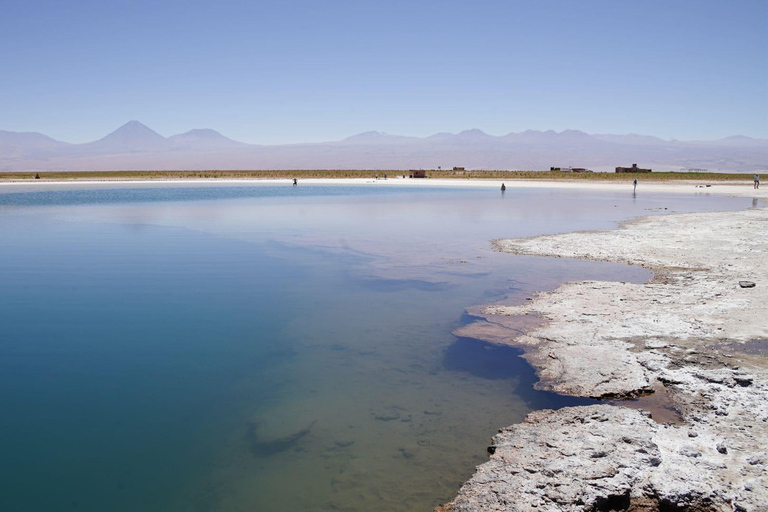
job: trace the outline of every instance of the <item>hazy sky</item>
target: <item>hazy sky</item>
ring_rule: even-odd
[[[0,16],[0,130],[39,131],[68,142],[91,141],[136,118],[166,136],[196,128],[214,128],[235,139],[257,144],[333,140],[369,130],[420,136],[476,128],[497,135],[529,129],[578,129],[592,133],[639,133],[679,139],[710,139],[737,134],[768,138],[768,0],[709,1],[703,0],[625,1],[621,0],[437,1],[402,0],[217,1],[4,0]]]

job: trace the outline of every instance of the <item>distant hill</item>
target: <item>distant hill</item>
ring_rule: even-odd
[[[40,133],[30,132],[13,132],[0,130],[0,159],[22,157],[30,152],[43,152],[59,150],[69,146],[67,143],[58,141]]]
[[[215,130],[209,129],[194,129],[187,132],[169,137],[168,140],[177,148],[186,148],[196,150],[221,149],[247,146],[247,144],[235,141],[224,136]]]
[[[341,143],[368,144],[380,144],[403,143],[419,140],[418,138],[391,134],[377,131],[369,131],[345,138]]]
[[[253,145],[234,141],[211,129],[196,129],[166,138],[138,121],[131,121],[97,141],[81,144],[68,144],[37,133],[0,132],[0,171],[74,170],[257,169],[384,169],[445,168],[546,170],[552,167],[586,167],[600,172],[634,163],[657,170],[678,170],[688,168],[743,172],[764,171],[768,166],[768,140],[737,136],[711,141],[668,141],[648,135],[589,134],[578,130],[552,131],[531,130],[499,136],[490,135],[476,128],[457,133],[441,133],[421,138],[370,131],[332,142],[279,145]]]
[[[748,137],[739,135],[728,137],[714,141],[715,143],[722,144],[730,145],[753,146],[760,146],[765,144],[765,140]],[[707,144],[709,142],[704,141],[703,144]]]
[[[172,145],[169,140],[159,134],[138,121],[133,120],[125,124],[103,138],[93,142],[81,145],[78,149],[85,151],[96,151],[104,153],[137,152],[143,152],[169,149]]]
[[[618,135],[602,134],[604,135],[594,135],[595,138],[602,141],[610,142],[619,144],[642,145],[662,145],[667,142],[657,137],[636,134]]]

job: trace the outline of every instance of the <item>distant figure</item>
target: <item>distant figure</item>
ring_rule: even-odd
[[[293,180],[293,186],[297,186],[297,180],[295,177]]]
[[[39,173],[36,173],[34,180],[35,179],[40,179],[40,177]]]
[[[503,193],[506,189],[505,185],[503,182],[501,186],[501,190]]]
[[[754,176],[754,189],[759,189],[759,176],[760,175],[756,174]]]
[[[633,186],[634,184],[633,192],[636,192],[637,185],[638,183],[638,181],[635,177],[634,181]]]
[[[384,179],[387,180],[387,174],[384,174]]]

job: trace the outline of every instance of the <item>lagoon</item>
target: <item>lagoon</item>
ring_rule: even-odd
[[[477,304],[512,303],[573,279],[647,280],[650,273],[640,268],[595,262],[509,256],[492,251],[490,240],[578,230],[611,228],[637,215],[746,208],[749,200],[702,195],[508,188],[506,192],[472,187],[389,187],[376,185],[176,184],[119,184],[13,185],[0,188],[0,479],[0,509],[8,511],[423,510],[450,499],[485,456],[485,448],[497,428],[521,421],[529,411],[581,402],[532,389],[536,377],[514,348],[495,347],[451,334],[467,320],[464,309]]]

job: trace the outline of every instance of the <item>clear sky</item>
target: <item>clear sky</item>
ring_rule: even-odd
[[[257,144],[334,140],[368,130],[419,136],[475,128],[497,135],[529,129],[578,129],[591,133],[639,133],[679,139],[711,139],[738,134],[768,138],[768,0],[642,0],[499,0],[407,0],[347,1],[325,0],[193,0],[73,1],[5,0],[0,11],[0,129],[42,132],[69,143],[94,140],[135,118],[166,136],[196,128],[213,128],[232,138]]]

